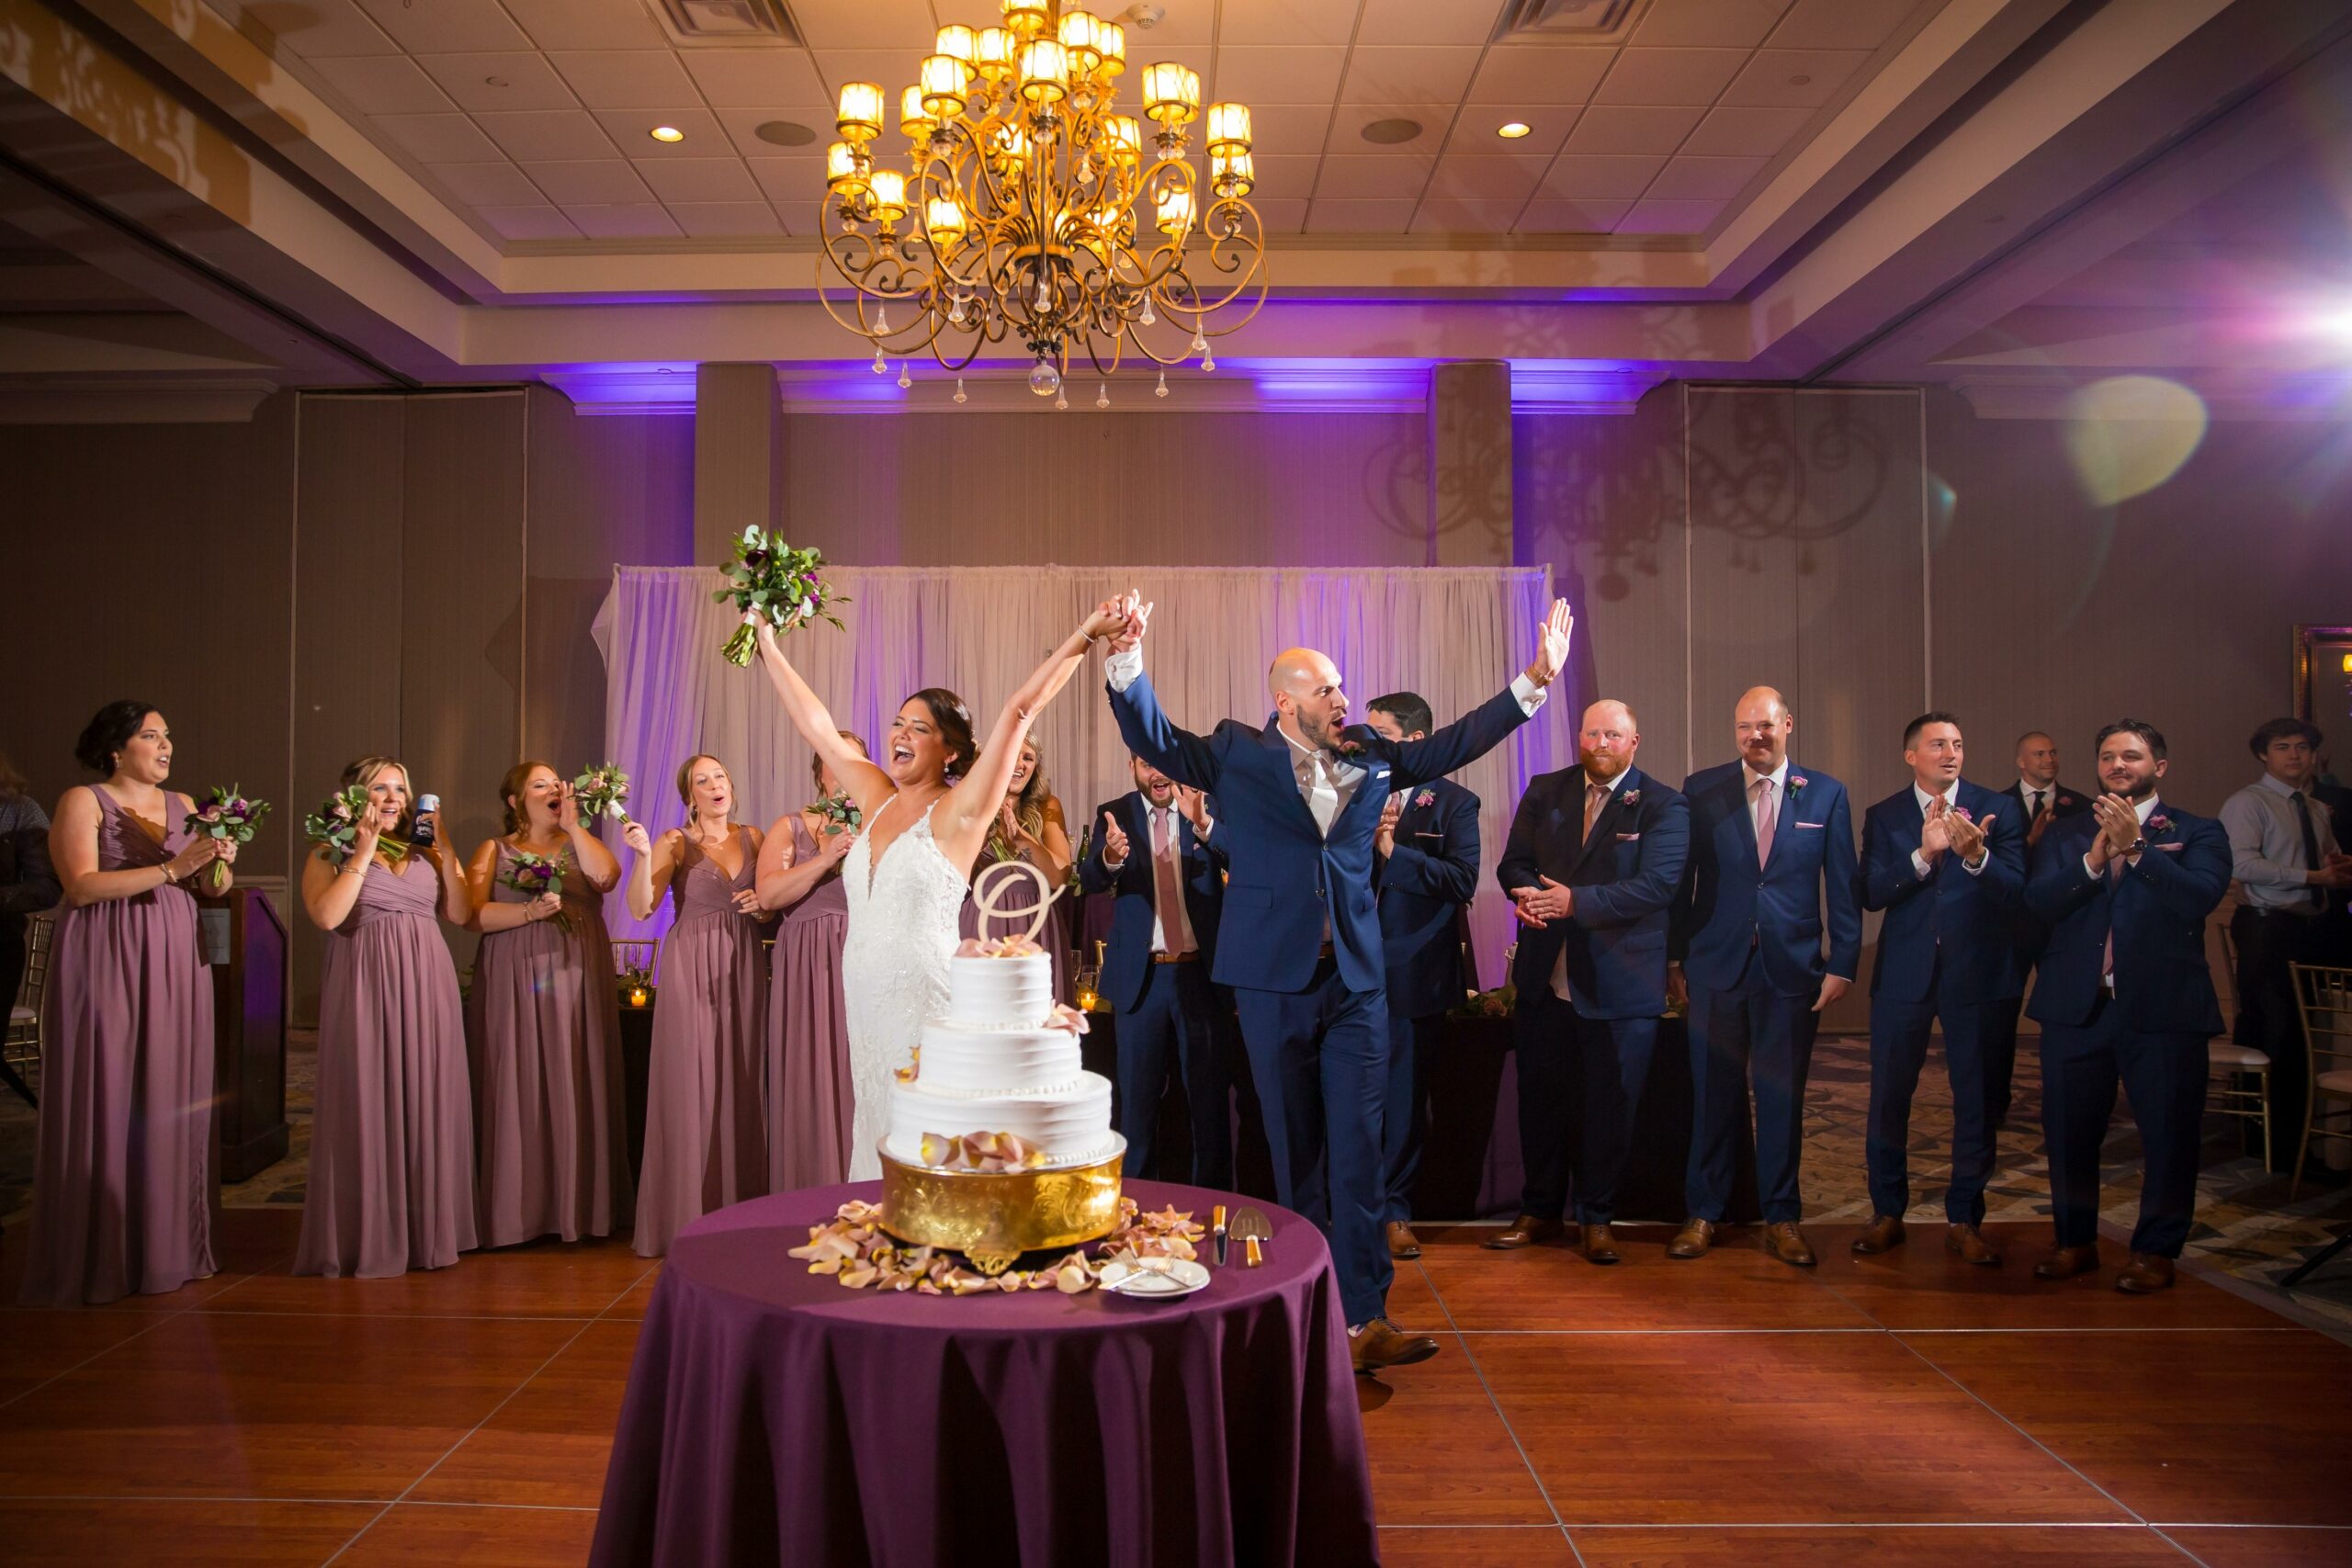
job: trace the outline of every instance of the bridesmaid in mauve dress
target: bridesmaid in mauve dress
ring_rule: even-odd
[[[810,769],[821,799],[817,807],[787,814],[772,826],[761,853],[757,885],[763,908],[785,911],[775,945],[766,1032],[766,1122],[771,1191],[839,1184],[848,1179],[854,1101],[841,965],[847,928],[847,901],[840,867],[856,835],[853,829],[820,807],[830,801],[847,813],[855,810],[820,755]],[[865,742],[852,732],[841,731],[842,739],[866,756]]]
[[[197,909],[187,879],[217,858],[233,862],[234,844],[185,832],[190,800],[163,788],[173,760],[169,727],[150,705],[124,700],[103,707],[82,734],[75,756],[107,782],[70,792],[58,805],[49,845],[64,893],[52,939],[30,1235],[19,1301],[29,1306],[110,1303],[127,1294],[165,1292],[215,1273],[209,1162],[213,1140],[213,987],[198,948]]]
[[[650,841],[642,825],[632,822],[625,834],[635,853],[628,882],[629,908],[637,919],[647,919],[665,888],[674,903],[674,919],[660,952],[649,1076],[647,1116],[632,1247],[642,1257],[661,1256],[679,1230],[706,1213],[766,1193],[768,1178],[763,1094],[763,1020],[768,977],[754,876],[763,837],[755,829],[731,824],[732,784],[718,760],[696,755],[681,767],[676,783],[690,813],[687,826]]]
[[[405,766],[389,757],[368,757],[344,770],[343,783],[366,786],[370,805],[349,857],[338,864],[317,848],[305,863],[302,893],[307,912],[327,937],[322,982],[314,1119],[306,1197],[294,1274],[390,1278],[414,1268],[444,1268],[478,1245],[472,1161],[472,1126],[462,1011],[454,963],[435,918],[463,927],[472,919],[471,900],[457,857],[439,849],[410,846],[412,794]]]
[[[1033,737],[1025,740],[1009,792],[973,874],[976,885],[992,863],[1013,859],[1035,867],[1046,875],[1048,889],[1064,887],[1073,857],[1060,803],[1044,776],[1041,750]],[[1003,877],[989,878],[989,893],[996,899],[996,911],[983,932],[977,904],[968,895],[960,917],[960,935],[999,938],[1020,934],[1033,917],[1037,895],[1027,877],[997,890]],[[1066,969],[1072,941],[1069,919],[1072,898],[1067,895],[1055,902],[1035,940],[1049,953],[1056,999],[1074,1006],[1075,995]]]
[[[506,837],[483,841],[469,865],[469,889],[481,938],[467,1004],[481,1238],[485,1247],[506,1247],[552,1234],[567,1241],[606,1235],[628,1224],[633,1193],[628,1156],[616,975],[600,899],[619,882],[619,863],[581,820],[570,786],[546,762],[526,761],[510,770],[503,784]],[[519,885],[517,852],[534,854],[560,867],[560,895]]]

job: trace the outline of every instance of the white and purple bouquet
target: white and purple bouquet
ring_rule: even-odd
[[[306,840],[325,849],[331,861],[339,865],[351,857],[361,821],[371,809],[368,790],[364,785],[354,784],[331,795],[316,812],[306,816],[303,828]],[[390,844],[390,839],[381,839],[379,844]]]
[[[615,763],[607,761],[586,769],[572,780],[573,794],[582,818],[590,822],[607,817],[625,824],[628,819],[626,806],[629,792],[629,778]]]
[[[185,818],[184,829],[192,835],[204,836],[243,844],[252,841],[261,819],[271,810],[269,803],[243,797],[239,784],[223,789],[215,786],[196,803],[196,808]],[[217,860],[207,865],[199,874],[205,894],[217,897],[224,888],[231,870],[227,863]]]
[[[813,618],[823,618],[840,629],[843,625],[831,611],[833,605],[850,603],[822,579],[822,553],[813,548],[793,548],[755,525],[747,527],[734,544],[734,560],[723,568],[729,585],[714,593],[714,603],[732,603],[743,621],[721,651],[738,667],[748,666],[756,649],[756,626],[763,619],[783,634]]]
[[[513,851],[511,869],[499,879],[502,885],[533,898],[551,893],[560,898],[569,864],[568,859],[560,855],[549,857],[525,851]],[[572,931],[568,913],[560,909],[554,918],[559,929],[569,934]]]
[[[863,814],[852,797],[844,792],[840,794],[821,795],[806,809],[824,820],[823,831],[828,838],[845,831],[854,832],[862,827]]]

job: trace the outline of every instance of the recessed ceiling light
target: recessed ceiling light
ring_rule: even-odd
[[[1498,128],[1497,133],[1499,137],[1507,139],[1518,139],[1525,137],[1531,133],[1531,128],[1526,123],[1514,121],[1504,124]]]
[[[1802,86],[1810,85],[1814,78],[1808,73],[1798,73],[1791,75],[1788,79],[1788,84],[1796,86]]]
[[[1424,129],[1420,121],[1400,117],[1375,120],[1364,126],[1361,134],[1365,141],[1385,145],[1398,144],[1415,140],[1421,135]]]
[[[483,79],[485,85],[497,88],[504,88],[511,85],[509,79],[501,76],[492,75]]]
[[[813,144],[817,134],[810,127],[796,122],[778,119],[762,123],[755,128],[755,136],[773,144],[790,147]]]
[[[653,140],[667,143],[674,143],[683,141],[685,133],[674,127],[664,125],[652,128],[649,133]]]

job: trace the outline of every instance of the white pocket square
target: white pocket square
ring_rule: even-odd
[[[1374,771],[1374,777],[1377,779],[1387,779],[1390,775],[1390,769],[1381,768]]]
[[[1643,836],[1637,832],[1633,833],[1618,833],[1614,835],[1616,841],[1621,842],[1630,842],[1636,841]]]
[[[1800,821],[1792,825],[1799,829],[1820,829],[1826,826],[1822,823],[1811,823]]]
[[[2185,850],[2186,845],[2182,843],[2158,843],[2149,847],[2160,852],[2179,852]]]

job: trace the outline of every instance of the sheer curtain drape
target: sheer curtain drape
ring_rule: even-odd
[[[787,638],[787,651],[842,725],[874,743],[908,694],[932,684],[957,691],[984,737],[1005,697],[1093,604],[1133,586],[1156,603],[1146,665],[1170,716],[1202,733],[1227,716],[1260,724],[1271,710],[1263,673],[1274,652],[1298,643],[1324,649],[1339,664],[1359,718],[1372,697],[1399,689],[1419,692],[1442,724],[1492,695],[1529,660],[1552,589],[1546,569],[857,568],[836,566],[828,574],[850,598],[843,633],[823,625]],[[789,728],[761,671],[734,669],[718,655],[734,616],[711,598],[722,579],[701,568],[619,568],[594,629],[607,669],[606,733],[609,756],[633,778],[633,812],[655,834],[684,818],[673,776],[690,753],[710,752],[730,769],[745,821],[762,827],[811,799],[808,750]],[[1475,925],[1482,980],[1498,985],[1511,923],[1491,874],[1526,778],[1573,762],[1578,696],[1562,685],[1535,721],[1456,778],[1482,798],[1483,876]],[[1047,774],[1076,830],[1096,805],[1131,788],[1125,752],[1102,691],[1099,656],[1046,712],[1037,728]],[[616,893],[606,912],[616,935],[653,935],[668,919],[632,922]]]

